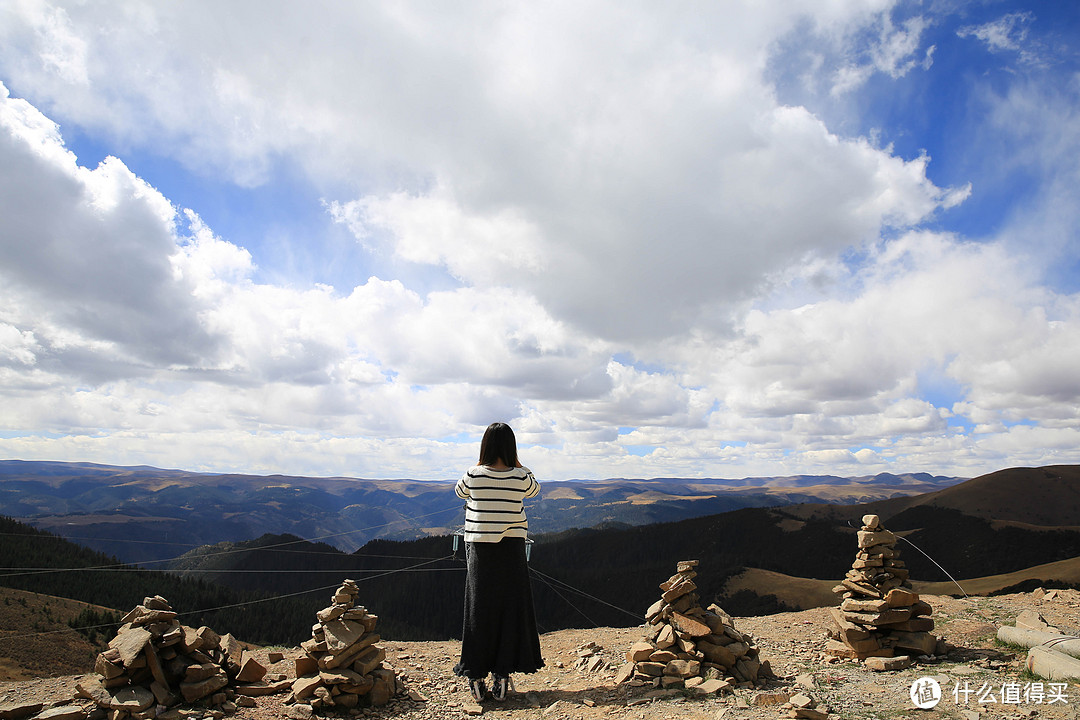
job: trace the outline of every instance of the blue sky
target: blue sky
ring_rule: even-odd
[[[454,476],[475,457],[480,432],[494,419],[514,425],[527,463],[544,478],[757,476],[921,471],[971,476],[1009,466],[1077,462],[1080,329],[1080,165],[1080,10],[1075,3],[854,1],[660,6],[653,3],[366,3],[361,5],[260,3],[57,3],[23,0],[0,10],[0,456],[178,467],[199,470],[440,479]]]

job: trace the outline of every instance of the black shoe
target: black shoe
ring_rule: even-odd
[[[492,692],[493,696],[496,701],[503,701],[506,699],[510,681],[509,677],[496,674],[493,674],[493,685]]]
[[[469,679],[469,686],[472,696],[477,703],[481,702],[485,699],[487,692],[485,683],[483,679]]]

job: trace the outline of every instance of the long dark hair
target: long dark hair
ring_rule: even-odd
[[[496,422],[488,426],[482,439],[478,465],[491,465],[501,460],[503,464],[512,467],[518,466],[518,460],[515,435],[512,429],[506,423]]]

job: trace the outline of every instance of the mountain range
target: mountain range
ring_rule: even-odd
[[[602,526],[534,535],[531,563],[538,622],[543,630],[574,627],[635,625],[678,560],[699,559],[698,591],[704,604],[716,602],[733,614],[745,616],[836,602],[828,590],[848,570],[856,550],[855,529],[862,514],[874,512],[904,541],[900,544],[917,588],[932,588],[934,593],[995,592],[1026,584],[1065,586],[1080,579],[1080,528],[1075,525],[1080,501],[1080,465],[1008,469],[914,496],[895,497],[854,505],[815,503],[745,508],[718,514],[639,526]],[[255,604],[215,600],[239,611],[253,636],[266,641],[293,642],[293,635],[307,632],[306,625],[283,619],[309,616],[326,603],[326,592],[348,576],[360,584],[364,603],[378,613],[389,636],[401,639],[445,639],[458,634],[464,577],[460,551],[455,554],[448,534],[406,540],[374,539],[353,553],[288,534],[270,534],[251,540],[223,542],[194,549],[169,563],[171,573],[134,573],[138,587],[118,570],[112,582],[95,581],[95,573],[71,572],[72,579],[85,577],[79,585],[56,574],[7,573],[0,583],[40,592],[47,581],[53,594],[79,591],[81,600],[101,604],[104,591],[125,599],[111,605],[127,609],[157,584],[196,598],[223,591],[257,599]],[[54,562],[39,531],[10,520],[9,538],[24,537],[27,550],[5,547],[1,553],[8,567],[42,567]],[[80,562],[99,565],[108,561],[97,555]],[[197,578],[197,584],[176,584],[182,578]]]
[[[463,521],[462,501],[453,494],[453,479],[433,481],[199,473],[142,466],[122,467],[82,463],[0,460],[0,513],[131,563],[150,565],[178,556],[190,548],[224,542],[240,542],[271,533],[321,540],[350,553],[374,538],[407,540],[452,533]],[[809,475],[731,479],[683,479],[677,478],[582,480],[544,483],[541,497],[529,505],[530,525],[535,533],[552,533],[576,528],[632,526],[673,521],[745,508],[805,503],[854,503],[920,494],[950,486],[964,479],[918,473],[902,475],[885,474],[851,478]]]

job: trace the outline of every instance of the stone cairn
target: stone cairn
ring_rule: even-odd
[[[385,651],[375,644],[382,638],[374,632],[378,618],[356,603],[359,590],[354,580],[346,579],[333,596],[331,605],[317,613],[318,622],[312,627],[312,638],[300,645],[306,653],[295,660],[296,679],[293,683],[291,700],[298,705],[308,705],[312,710],[351,709],[361,706],[381,706],[387,704],[398,688],[394,670],[383,665]]]
[[[932,607],[912,591],[905,563],[898,559],[900,551],[896,549],[896,536],[881,526],[879,515],[868,514],[862,517],[863,525],[857,534],[859,550],[844,580],[832,590],[842,598],[839,608],[830,608],[835,627],[830,629],[826,653],[833,656],[864,661],[870,669],[885,670],[900,669],[911,664],[911,655],[934,655],[939,641],[928,631],[933,630]]]
[[[697,560],[678,562],[676,574],[660,585],[663,596],[646,611],[646,619],[649,630],[626,654],[627,662],[616,675],[616,682],[648,682],[666,689],[684,688],[696,694],[706,695],[729,690],[734,686],[751,687],[764,684],[764,680],[771,675],[768,662],[760,662],[752,637],[736,630],[732,618],[714,603],[707,610],[700,607],[695,583]]]
[[[250,696],[239,697],[248,682],[261,688],[249,694],[267,694],[276,690],[262,681],[268,670],[243,649],[232,635],[221,636],[206,626],[196,629],[182,625],[168,602],[160,596],[146,598],[122,619],[123,624],[109,644],[109,649],[99,654],[95,663],[95,672],[77,684],[78,695],[95,701],[100,708],[110,711],[109,720],[148,720],[152,718],[174,720],[184,716],[176,705],[198,702],[210,706],[218,717],[236,711],[238,704],[249,705]]]

